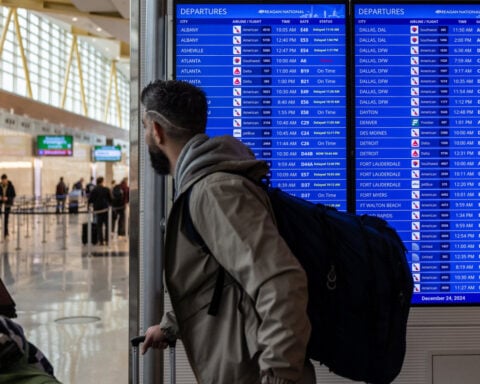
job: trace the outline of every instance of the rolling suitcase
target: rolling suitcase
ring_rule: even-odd
[[[139,384],[139,352],[138,354],[139,345],[145,340],[145,336],[138,336],[131,339],[132,353],[132,384]],[[169,347],[170,372],[170,384],[176,384],[176,373],[175,368],[176,370],[175,353],[175,343],[171,343]]]
[[[88,240],[88,223],[83,223],[82,226],[82,242],[84,245],[87,244]],[[96,223],[92,223],[91,225],[92,229],[91,238],[92,244],[96,245],[98,240],[97,235],[97,228]]]
[[[70,213],[74,213],[74,214],[78,213],[78,202],[70,202],[68,206],[68,212]]]

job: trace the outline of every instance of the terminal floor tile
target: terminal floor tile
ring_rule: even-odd
[[[64,384],[100,383],[105,384],[126,384],[128,380],[128,282],[129,246],[128,239],[113,237],[108,245],[84,246],[81,241],[81,225],[86,221],[86,214],[42,215],[10,215],[9,239],[0,238],[0,276],[16,303],[17,316],[14,320],[22,326],[28,339],[43,352],[54,366],[56,377]]]

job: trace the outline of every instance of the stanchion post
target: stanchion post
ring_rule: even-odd
[[[22,197],[20,205],[20,210],[23,212],[25,208],[25,197]],[[25,220],[24,214],[20,216],[19,215],[17,219],[20,220],[20,219],[22,220],[22,224],[24,224]]]
[[[1,206],[0,207],[0,243],[3,243],[4,239],[4,233],[3,228],[5,216],[5,211],[4,213],[5,208]],[[3,212],[2,210],[3,208]]]
[[[67,250],[68,249],[67,244],[67,225],[68,221],[65,215],[62,215],[63,221],[63,245],[62,249],[65,250]]]
[[[130,215],[129,208],[129,204],[125,204],[124,215],[125,215],[124,217],[125,235],[126,238],[130,237],[129,236],[129,219]]]
[[[10,216],[10,223],[11,233],[9,229],[9,233],[13,235],[16,231],[17,223],[18,220],[19,222],[18,214],[13,214],[14,215]],[[10,209],[10,213],[11,215],[13,211],[13,206],[11,206]],[[17,207],[17,211],[19,210]],[[5,212],[4,213],[5,215]]]
[[[90,207],[88,207],[87,212],[87,255],[90,256],[91,256],[91,252],[92,234],[92,208]]]
[[[21,250],[20,243],[20,223],[21,225],[20,220],[18,217],[16,222],[17,226],[17,234],[16,232],[17,240],[17,245],[16,250]],[[18,214],[19,210],[17,210],[17,214],[13,217],[18,216]]]
[[[30,220],[29,219],[29,208],[28,201],[25,206],[24,213],[25,217],[26,215],[25,221],[26,219],[26,231],[25,238],[29,238],[30,237],[29,224]]]
[[[47,225],[46,232],[49,233],[50,233],[50,227],[51,223],[53,220],[57,220],[58,223],[58,216],[54,216],[53,214],[51,218],[49,214],[49,216],[47,220]],[[49,210],[50,204],[50,199],[47,199],[46,203],[45,204],[46,209],[45,207],[46,212],[50,211]]]
[[[42,223],[43,221],[42,228],[42,243],[46,243],[46,232],[47,214],[47,207],[46,202],[43,207],[43,218]]]
[[[113,219],[112,210],[112,206],[109,206],[108,209],[108,216],[107,235],[107,239],[106,237],[107,244],[109,248],[111,247],[112,237],[112,223]]]
[[[39,208],[43,207],[43,199],[39,196],[35,198],[35,205],[36,209],[37,207]],[[42,222],[39,216],[37,222],[38,225]]]

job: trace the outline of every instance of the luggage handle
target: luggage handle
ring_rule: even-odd
[[[138,348],[139,344],[143,343],[145,340],[145,336],[137,336],[131,339],[131,344],[133,348]]]
[[[144,335],[142,336],[137,336],[131,339],[131,343],[132,347],[137,348],[139,345],[140,344],[144,342],[146,337]],[[170,348],[175,348],[176,342],[176,340],[171,341],[167,342]]]
[[[145,341],[145,336],[138,336],[136,337],[135,337],[130,340],[132,348],[132,383],[134,384],[138,383],[139,379],[139,363],[138,348],[141,343]]]
[[[145,335],[133,337],[130,341],[133,350],[132,363],[132,373],[133,383],[138,383],[139,368],[139,364],[138,349],[139,345],[145,341]],[[168,342],[169,347],[170,371],[170,380],[171,384],[176,384],[176,357],[175,352],[176,340],[174,341]]]

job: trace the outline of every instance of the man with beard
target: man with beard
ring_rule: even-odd
[[[207,118],[207,103],[205,93],[197,87],[183,81],[154,81],[142,91],[141,100],[145,109],[143,123],[153,168],[161,175],[171,174],[176,182],[175,200],[168,220],[165,243],[165,279],[174,311],[165,314],[160,324],[148,327],[142,353],[151,348],[166,348],[168,344],[177,338],[182,340],[197,381],[203,384],[233,383],[238,384],[265,384],[316,383],[313,368],[305,357],[310,331],[310,324],[306,310],[308,297],[306,275],[300,265],[278,233],[267,194],[258,183],[270,171],[265,162],[256,159],[248,147],[230,136],[210,138],[205,134]],[[207,314],[220,267],[226,271],[218,313],[214,316]],[[189,238],[186,232],[184,209],[189,209],[192,223],[207,246],[203,247]],[[186,191],[190,191],[190,198],[186,198]]]

